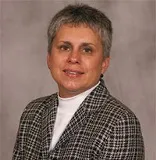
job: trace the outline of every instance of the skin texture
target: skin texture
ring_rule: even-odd
[[[74,26],[67,24],[61,26],[59,30],[58,30],[54,39],[52,45],[51,53],[48,53],[47,58],[47,63],[50,70],[52,76],[58,85],[59,91],[60,96],[65,98],[74,96],[79,94],[87,90],[97,84],[100,78],[100,75],[104,73],[107,69],[109,64],[109,58],[104,58],[101,40],[98,34],[90,28],[84,25]]]

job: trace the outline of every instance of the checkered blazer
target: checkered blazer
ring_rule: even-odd
[[[13,155],[13,160],[144,160],[144,149],[143,140],[138,120],[134,114],[125,106],[120,102],[110,95],[102,80],[101,82],[86,98],[82,103],[79,108],[76,112],[63,133],[53,150],[49,151],[50,143],[52,138],[58,103],[57,93],[50,96],[40,98],[29,103],[25,109],[21,117],[19,128],[15,145]]]

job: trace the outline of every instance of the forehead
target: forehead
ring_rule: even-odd
[[[99,35],[98,31],[85,24],[77,24],[79,25],[71,24],[65,24],[61,25],[57,31],[54,39],[60,39],[65,38],[70,39],[74,39],[74,38],[78,40],[83,39],[89,41],[101,41],[101,37]]]

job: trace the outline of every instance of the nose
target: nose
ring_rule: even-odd
[[[67,62],[68,60],[68,63],[75,64],[79,64],[80,62],[81,57],[79,52],[77,51],[73,51],[69,54],[68,58]]]

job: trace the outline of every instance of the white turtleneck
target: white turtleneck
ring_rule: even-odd
[[[58,141],[63,132],[71,119],[73,116],[75,112],[76,112],[80,105],[84,100],[90,93],[100,82],[94,86],[86,91],[76,96],[68,98],[62,98],[58,95],[59,104],[58,107],[57,112],[56,119],[54,127],[52,140],[50,146],[50,150],[52,150]]]

